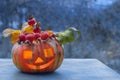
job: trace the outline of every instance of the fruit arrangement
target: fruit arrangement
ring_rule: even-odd
[[[77,34],[80,34],[80,31],[75,28],[71,27],[66,30],[62,32],[55,33],[51,30],[47,30],[45,31],[41,30],[40,26],[40,22],[37,22],[34,17],[29,16],[28,19],[28,21],[23,24],[21,30],[16,30],[9,28],[5,29],[3,32],[3,36],[6,37],[10,37],[11,39],[11,43],[14,44],[14,45],[11,52],[12,52],[12,58],[13,62],[18,69],[24,72],[33,73],[50,72],[51,72],[57,69],[61,64],[63,60],[64,56],[64,51],[62,47],[62,44],[67,44],[65,43],[71,42],[75,40],[75,36],[74,32],[77,32]]]

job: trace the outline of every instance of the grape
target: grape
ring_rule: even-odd
[[[49,36],[47,32],[43,32],[43,34],[42,32],[40,36],[42,40],[46,40]]]
[[[33,34],[29,34],[27,35],[26,36],[26,40],[29,40],[30,42],[34,42],[33,41],[35,38]]]
[[[33,17],[32,19],[28,20],[28,24],[32,26],[36,23],[36,21]]]
[[[40,33],[41,31],[39,27],[37,27],[32,31],[35,33]]]
[[[19,37],[20,42],[21,41],[25,41],[26,39],[25,34],[20,34]]]
[[[34,33],[34,36],[35,40],[40,37],[40,34],[38,33]]]

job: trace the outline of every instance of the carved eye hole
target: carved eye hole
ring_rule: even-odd
[[[54,54],[52,48],[47,48],[49,49],[44,49],[44,53],[45,57],[49,58],[50,57],[54,56]]]
[[[24,49],[23,54],[24,59],[32,59],[32,51],[30,50],[25,50]]]

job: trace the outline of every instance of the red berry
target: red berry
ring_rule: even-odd
[[[40,35],[40,36],[42,40],[46,40],[49,36],[47,32],[45,32]]]
[[[40,33],[41,31],[39,27],[37,27],[32,31],[35,33]]]
[[[34,35],[33,34],[29,34],[27,35],[26,36],[26,40],[30,40],[28,41],[33,42],[34,38]]]
[[[52,37],[56,37],[56,34],[52,34]]]
[[[40,37],[40,34],[38,33],[34,33],[34,38],[36,39]]]
[[[24,32],[24,35],[28,35],[29,33]]]
[[[36,23],[36,21],[33,17],[32,19],[28,20],[28,24],[32,26]]]
[[[26,39],[25,35],[24,34],[20,34],[19,37],[20,42],[21,41],[25,41]]]

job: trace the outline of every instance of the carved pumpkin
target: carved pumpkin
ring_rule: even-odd
[[[63,60],[64,54],[63,49],[57,40],[53,39],[51,39],[47,41],[42,41],[38,43],[36,42],[34,42],[34,43],[30,45],[31,44],[24,44],[26,43],[18,44],[19,43],[14,44],[13,48],[12,49],[12,57],[13,61],[17,68],[24,72],[33,72],[31,73],[38,72],[51,72],[58,68],[61,64]]]
[[[73,27],[69,28],[63,32],[61,32],[57,33],[57,34],[50,30],[42,31],[40,27],[40,23],[38,21],[37,23],[34,17],[28,16],[28,22],[26,22],[22,25],[22,29],[20,30],[16,30],[9,28],[5,29],[2,34],[3,34],[4,37],[6,37],[10,36],[11,38],[11,43],[15,44],[14,45],[12,49],[12,57],[13,61],[17,68],[24,72],[34,73],[41,72],[51,72],[57,69],[61,64],[63,60],[64,56],[64,52],[62,47],[61,44],[65,44],[69,42],[71,42],[75,40],[75,36],[73,31],[78,32],[76,33],[80,34],[80,31]]]

